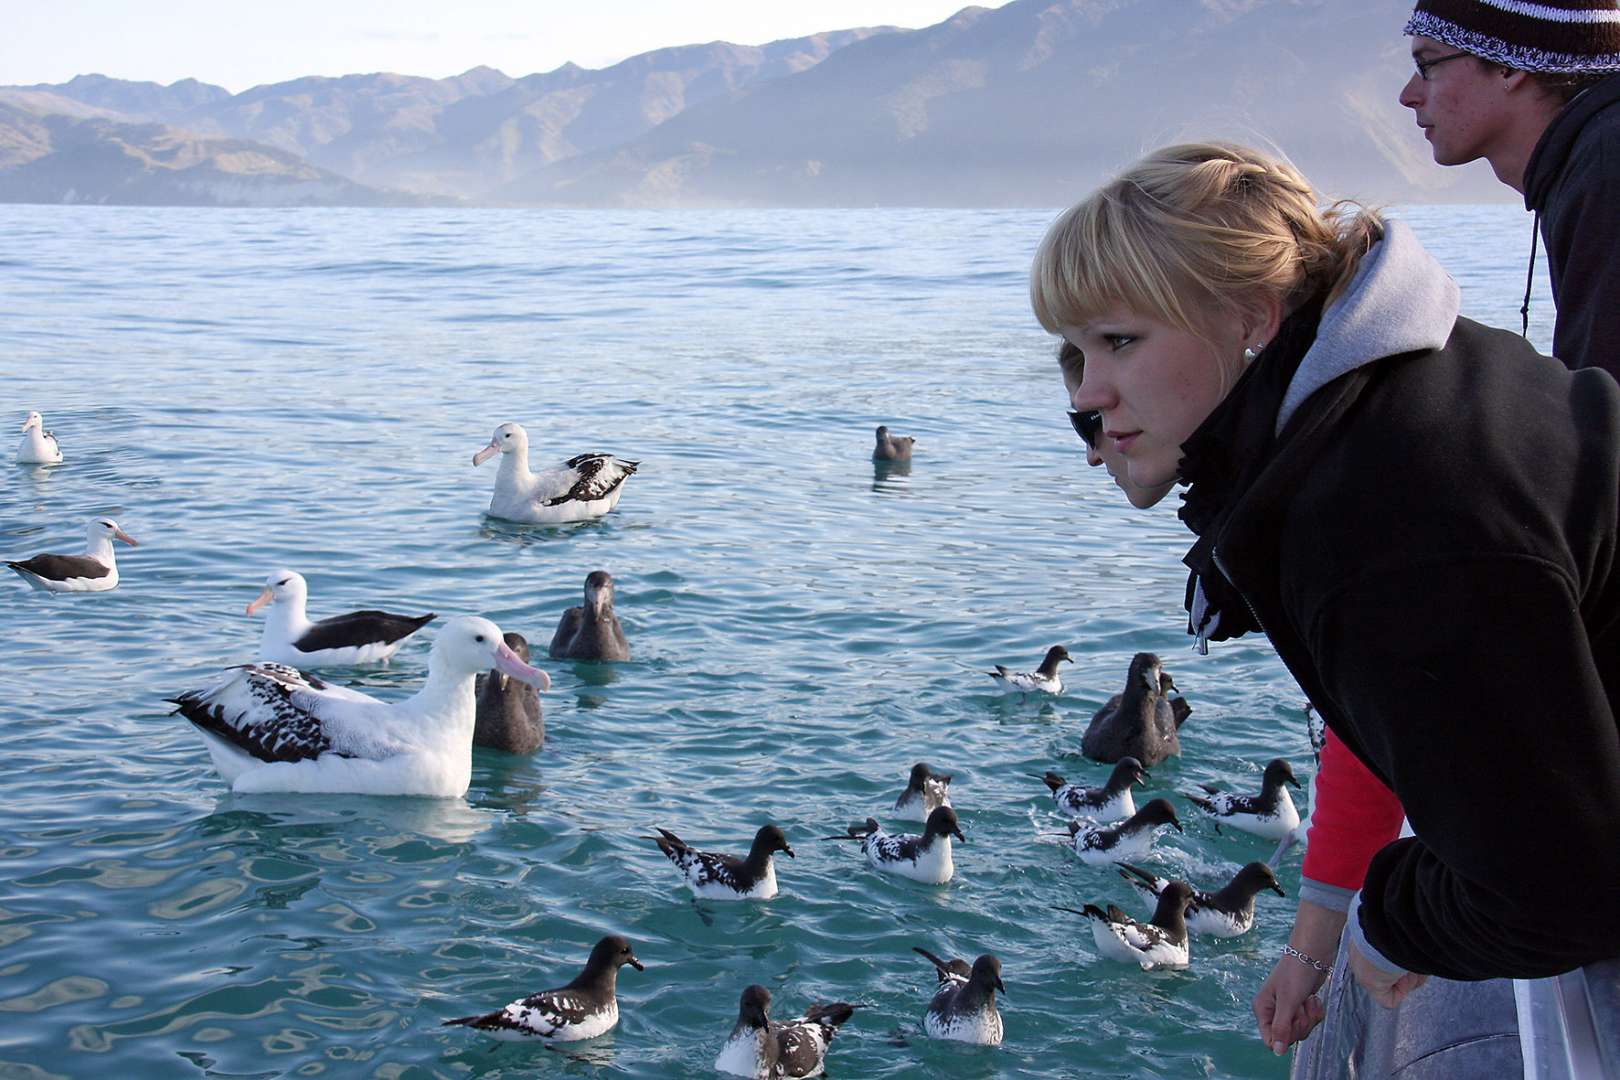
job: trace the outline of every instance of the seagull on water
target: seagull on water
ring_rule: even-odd
[[[86,527],[87,551],[82,555],[40,554],[21,561],[8,561],[7,565],[35,590],[46,592],[103,592],[115,588],[120,580],[112,543],[115,538],[133,547],[139,546],[112,518],[95,518]]]
[[[36,411],[30,411],[21,427],[22,437],[19,443],[16,459],[17,464],[59,464],[64,460],[56,435],[44,429],[41,414]]]
[[[1068,783],[1062,775],[1049,771],[1040,777],[1047,786],[1058,809],[1072,816],[1099,822],[1108,822],[1128,818],[1136,812],[1132,787],[1151,778],[1137,758],[1127,757],[1120,760],[1103,786],[1091,787]]]
[[[659,836],[651,838],[680,873],[695,896],[719,900],[772,899],[778,892],[773,855],[780,850],[791,858],[795,856],[781,829],[773,823],[759,828],[746,858],[694,850],[668,829],[658,828]]]
[[[590,1039],[606,1033],[618,1023],[619,1011],[615,994],[618,969],[627,963],[639,971],[645,970],[628,940],[618,935],[608,935],[596,943],[582,972],[565,986],[532,994],[491,1013],[448,1019],[443,1026],[468,1026],[506,1040],[537,1038],[558,1043]]]
[[[260,594],[244,610],[251,616],[269,604],[259,649],[260,660],[302,669],[387,662],[407,638],[437,617],[433,613],[417,616],[398,615],[370,608],[311,622],[306,613],[308,586],[304,576],[285,568],[269,575]]]
[[[1001,979],[1001,962],[992,954],[981,955],[970,966],[960,959],[943,960],[923,948],[914,947],[914,951],[928,959],[936,969],[938,981],[924,1018],[924,1031],[931,1038],[994,1046],[1003,1042],[1003,1023],[995,1001],[995,992],[1007,993]]]
[[[1091,921],[1094,939],[1101,954],[1111,959],[1137,965],[1143,970],[1187,968],[1189,961],[1189,938],[1184,913],[1193,896],[1193,888],[1184,881],[1171,881],[1160,893],[1154,915],[1148,923],[1138,922],[1110,903],[1105,910],[1088,903],[1082,910],[1061,907],[1057,909],[1086,916]]]
[[[1261,890],[1269,888],[1280,896],[1286,895],[1268,864],[1256,861],[1243,866],[1226,886],[1212,892],[1194,888],[1185,916],[1188,928],[1193,932],[1221,938],[1233,938],[1246,933],[1253,926],[1256,894]],[[1171,881],[1128,863],[1118,863],[1118,873],[1154,906]]]
[[[1184,831],[1171,803],[1164,798],[1155,798],[1119,825],[1111,828],[1075,821],[1069,821],[1067,836],[1079,858],[1086,863],[1096,865],[1143,857],[1151,850],[1157,829],[1165,825],[1173,826],[1179,832]]]
[[[951,807],[948,789],[953,775],[933,772],[927,763],[919,762],[912,767],[907,786],[894,803],[894,814],[903,819],[925,822],[932,812],[942,806]]]
[[[815,1076],[821,1073],[828,1048],[839,1027],[850,1019],[855,1010],[863,1006],[842,1002],[811,1005],[803,1017],[779,1022],[768,1019],[771,992],[761,985],[749,985],[741,994],[737,1020],[713,1067],[720,1072],[764,1080]]]
[[[538,473],[531,473],[528,464],[528,437],[524,428],[514,422],[499,425],[488,444],[472,457],[475,468],[496,453],[502,457],[489,510],[490,516],[518,522],[537,524],[562,524],[597,519],[614,509],[622,493],[624,481],[637,470],[639,463],[602,453],[585,453]]]
[[[1287,760],[1279,758],[1271,760],[1264,772],[1261,792],[1257,795],[1245,795],[1222,791],[1208,784],[1200,784],[1206,795],[1184,794],[1186,798],[1214,820],[1218,831],[1222,823],[1270,840],[1280,840],[1294,831],[1300,823],[1299,813],[1284,785],[1301,786]]]
[[[1058,672],[1058,663],[1064,662],[1074,663],[1066,648],[1060,645],[1055,645],[1049,648],[1041,664],[1033,673],[1015,672],[1002,665],[995,665],[994,670],[986,674],[998,683],[1004,692],[1017,692],[1024,694],[1038,692],[1056,696],[1063,692],[1063,684]]]
[[[869,818],[863,823],[850,825],[845,834],[821,838],[825,840],[857,840],[869,863],[878,870],[929,884],[943,884],[953,877],[952,836],[965,843],[954,809],[942,805],[929,814],[923,835],[890,834],[883,831],[875,819]]]

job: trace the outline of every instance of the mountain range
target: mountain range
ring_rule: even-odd
[[[62,84],[0,88],[0,201],[236,205],[855,206],[1060,206],[1153,145],[1188,138],[1231,137],[1284,150],[1323,190],[1378,201],[1482,200],[1508,197],[1483,165],[1441,170],[1396,94],[1412,70],[1406,41],[1399,33],[1411,0],[1015,0],[997,9],[970,7],[924,30],[861,27],[749,47],[720,42],[656,50],[595,71],[571,65],[517,79],[483,66],[443,80],[386,73],[294,79],[237,93],[189,79],[164,86],[84,74]]]

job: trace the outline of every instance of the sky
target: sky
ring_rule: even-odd
[[[749,45],[856,26],[891,25],[913,28],[936,24],[967,5],[967,0],[558,0],[282,0],[254,3],[224,0],[58,0],[44,3],[9,0],[0,7],[16,5],[0,40],[0,84],[59,83],[87,73],[167,84],[189,76],[239,92],[252,86],[310,75],[337,75],[383,71],[442,78],[484,64],[516,77],[551,70],[568,61],[595,69],[655,48],[720,40]],[[1007,0],[980,0],[980,6],[998,7]]]

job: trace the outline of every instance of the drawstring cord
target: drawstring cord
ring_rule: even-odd
[[[1521,309],[1522,327],[1522,336],[1528,339],[1528,320],[1539,236],[1539,209],[1534,216],[1532,231],[1532,245],[1527,275],[1524,299]]]

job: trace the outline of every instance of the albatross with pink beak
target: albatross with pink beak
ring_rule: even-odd
[[[635,472],[640,463],[601,453],[580,454],[555,467],[533,474],[528,467],[528,438],[524,427],[510,422],[499,425],[489,443],[472,457],[475,467],[499,453],[502,457],[489,510],[491,516],[518,522],[538,524],[564,524],[594,519],[609,513],[618,503],[626,479]]]
[[[111,590],[117,586],[119,577],[112,541],[117,539],[133,547],[139,545],[110,518],[97,518],[90,521],[87,527],[87,552],[83,555],[40,554],[23,561],[10,561],[6,564],[36,590],[50,592],[99,592]]]
[[[252,664],[229,669],[212,685],[170,699],[199,732],[221,777],[238,793],[279,792],[463,797],[470,785],[472,745],[476,711],[474,678],[490,668],[542,690],[549,689],[549,676],[517,658],[494,623],[476,616],[451,619],[437,635],[430,656],[427,682],[411,699],[391,704],[277,664]]]
[[[30,411],[20,429],[23,434],[20,441],[16,459],[18,464],[60,464],[64,459],[58,442],[54,434],[44,429],[41,414],[36,411]]]

